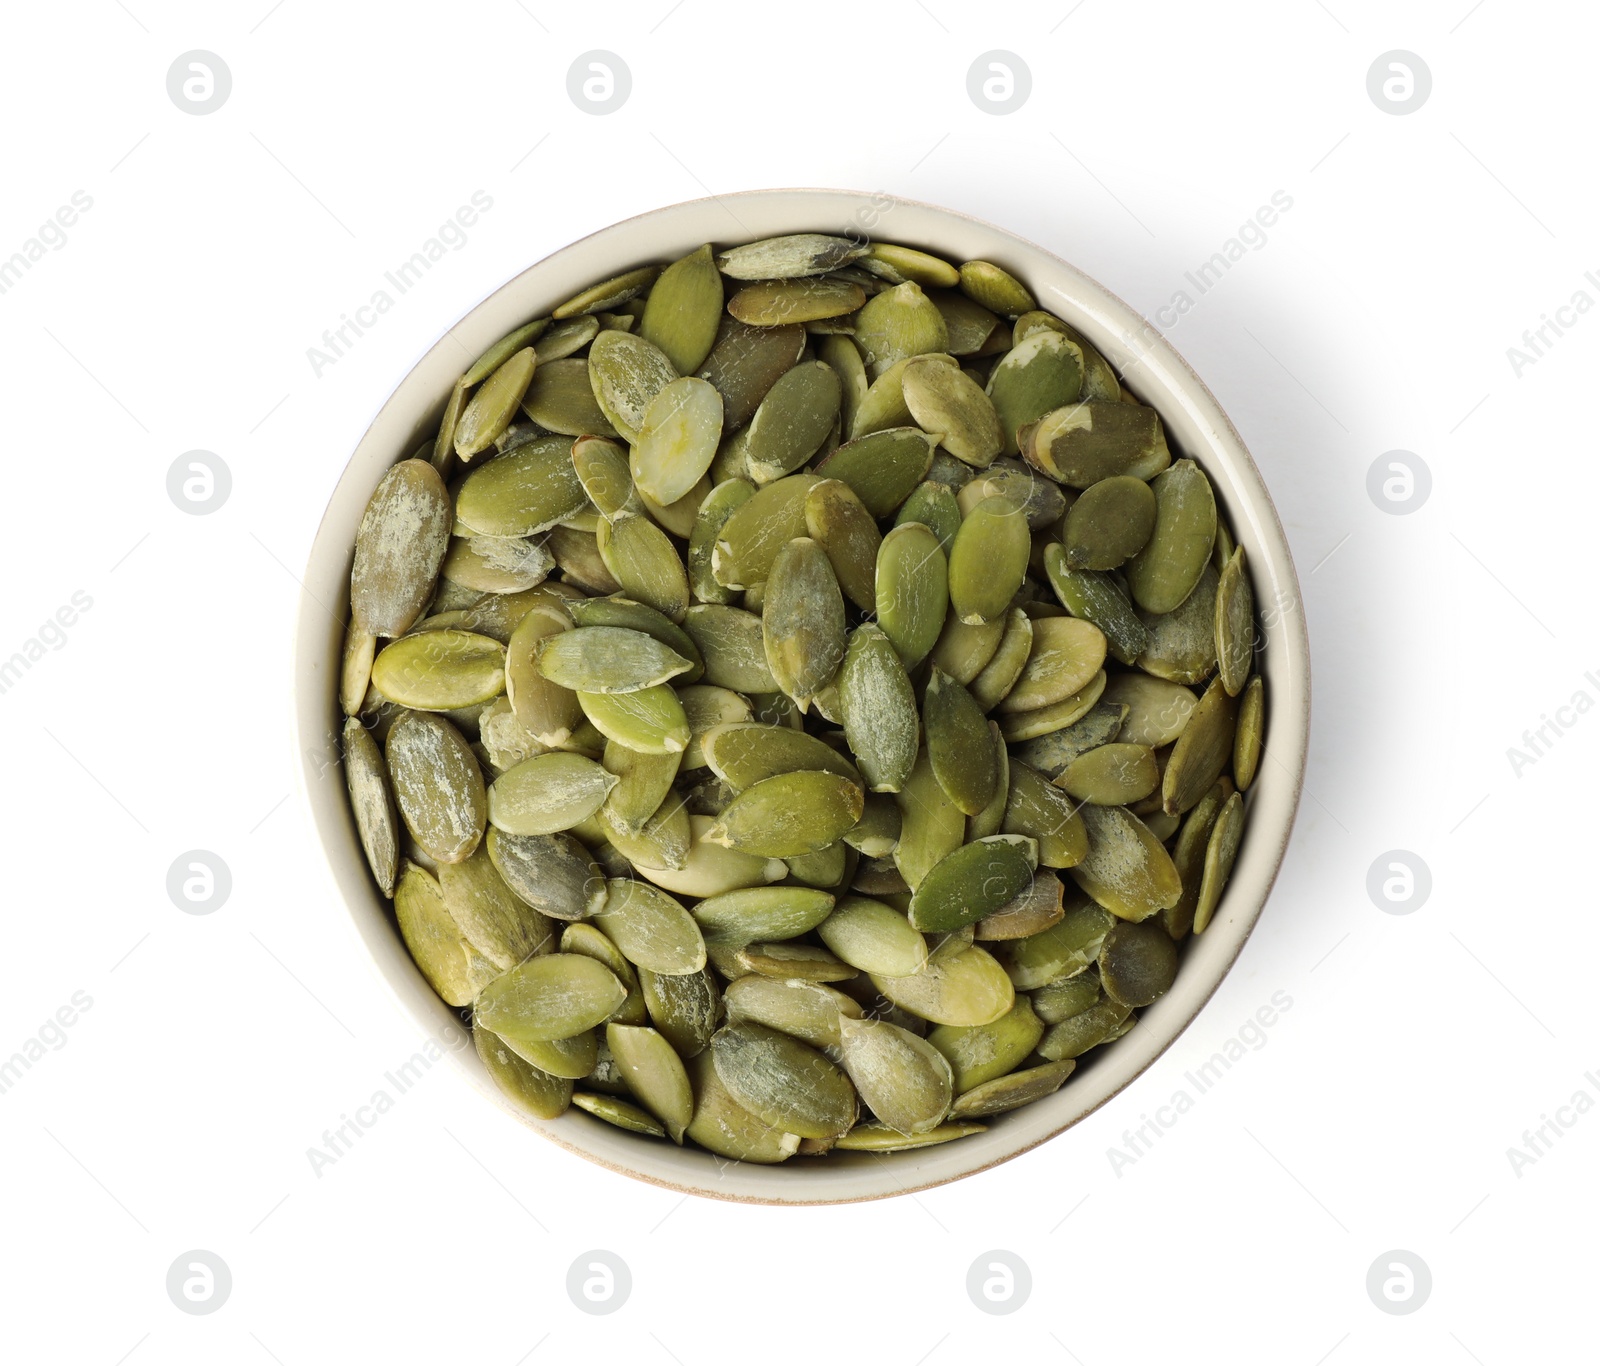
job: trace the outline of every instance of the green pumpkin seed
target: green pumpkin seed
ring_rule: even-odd
[[[639,833],[665,800],[678,773],[682,755],[677,753],[658,755],[646,754],[629,748],[613,740],[607,740],[603,757],[604,766],[619,779],[606,798],[605,807],[610,819],[631,833]]]
[[[1194,918],[1194,933],[1201,933],[1210,922],[1232,870],[1243,835],[1243,793],[1235,792],[1227,798],[1218,815],[1207,842],[1202,878]]]
[[[1182,814],[1194,806],[1220,777],[1232,759],[1239,706],[1238,701],[1228,695],[1219,678],[1213,681],[1194,709],[1174,747],[1162,779],[1162,807],[1169,814]]]
[[[876,570],[881,538],[874,519],[851,488],[840,480],[825,479],[808,489],[804,504],[806,534],[822,546],[841,590],[855,605],[865,611],[874,611]]]
[[[965,842],[966,822],[962,813],[947,796],[934,774],[925,746],[915,757],[915,763],[897,796],[902,818],[901,833],[893,852],[894,863],[908,888],[915,889],[934,865],[960,847]]]
[[[388,700],[417,710],[446,711],[489,703],[505,689],[505,646],[490,638],[459,630],[443,630],[405,636],[378,653],[373,666],[373,686]]]
[[[846,739],[869,789],[876,792],[899,792],[917,758],[919,727],[915,696],[895,648],[881,628],[863,623],[852,633],[839,674],[839,693]]]
[[[694,1098],[687,1071],[677,1052],[664,1034],[653,1028],[612,1022],[606,1025],[606,1042],[615,1058],[625,1084],[646,1109],[658,1119],[674,1142],[681,1145],[694,1111]]]
[[[642,967],[639,972],[640,985],[653,1026],[670,1044],[680,1057],[687,1059],[699,1054],[707,1045],[721,1018],[722,1012],[721,995],[708,967],[692,974],[662,975]]]
[[[996,706],[1005,699],[1021,676],[1033,651],[1035,628],[1033,621],[1019,608],[1014,608],[1004,616],[1002,633],[991,657],[971,682],[970,689],[979,706],[987,710]]]
[[[1125,402],[1087,400],[1058,409],[1042,417],[1021,452],[1028,462],[1054,480],[1084,490],[1106,478],[1125,475],[1147,480],[1169,467],[1171,459],[1160,419],[1153,409]]]
[[[705,966],[705,945],[699,928],[686,910],[670,896],[647,883],[625,878],[614,878],[607,881],[607,897],[594,920],[632,963],[661,975],[679,975],[698,972]]]
[[[1147,642],[1137,661],[1139,668],[1156,677],[1177,683],[1194,684],[1205,682],[1217,669],[1215,620],[1215,609],[1219,579],[1215,570],[1207,563],[1193,592],[1174,612],[1142,617],[1147,631]]]
[[[1254,781],[1263,749],[1264,723],[1264,685],[1258,675],[1251,679],[1245,688],[1240,701],[1232,762],[1234,781],[1240,791],[1247,791]]]
[[[1067,563],[1074,569],[1105,570],[1117,568],[1144,549],[1150,540],[1157,522],[1157,498],[1149,483],[1127,475],[1102,480],[1084,492],[1068,515],[1064,539]],[[1171,478],[1170,470],[1157,477],[1158,483]]]
[[[562,921],[574,921],[593,915],[604,901],[604,879],[597,864],[582,845],[569,835],[517,836],[490,827],[485,844],[493,866],[516,896],[543,914]]]
[[[1175,942],[1157,924],[1147,922],[1138,924],[1121,923],[1113,927],[1103,943],[1098,960],[1100,979],[1108,999],[1130,1007],[1148,1006],[1168,990],[1177,976],[1178,958]]]
[[[955,1090],[961,1093],[1005,1075],[1030,1055],[1043,1034],[1044,1028],[1026,997],[1019,997],[1005,1015],[987,1025],[967,1027],[941,1025],[930,1031],[926,1041],[944,1055],[951,1065]]]
[[[1084,369],[1083,399],[1089,400],[1123,401],[1123,391],[1114,369],[1082,333],[1051,314],[1034,310],[1019,316],[1015,327],[1014,344],[1018,345],[1040,329],[1058,332],[1076,344],[1082,353]]]
[[[536,653],[538,668],[548,680],[566,688],[594,693],[627,693],[653,687],[691,671],[693,664],[678,652],[650,635],[627,627],[596,625],[554,634],[540,641]]]
[[[603,598],[582,598],[566,604],[565,611],[580,628],[610,627],[643,633],[691,664],[675,686],[697,684],[703,672],[703,663],[698,650],[688,633],[655,608],[617,595]]]
[[[606,1020],[627,998],[627,990],[617,977],[599,962],[583,955],[559,953],[535,957],[498,977],[479,994],[474,1016],[516,1050],[524,1043],[568,1039]]]
[[[463,378],[456,382],[447,400],[429,457],[432,467],[442,475],[450,471],[455,463],[454,434],[461,413],[465,405],[468,386]]]
[[[935,667],[925,695],[924,714],[929,758],[935,775],[950,800],[966,815],[975,816],[993,801],[999,777],[999,757],[989,731],[989,723],[967,689]]]
[[[383,757],[376,742],[359,720],[351,716],[343,727],[343,754],[346,778],[359,838],[370,868],[384,896],[393,897],[399,857],[399,820]]]
[[[844,1072],[816,1049],[780,1031],[750,1020],[720,1028],[711,1040],[710,1052],[719,1080],[740,1105],[774,1128],[812,1138],[830,1137],[845,1132],[856,1120],[858,1105],[856,1094]]]
[[[1181,685],[1137,673],[1128,673],[1109,678],[1104,697],[1105,701],[1125,704],[1127,713],[1117,738],[1124,742],[1157,748],[1171,743],[1181,736],[1195,708],[1198,699],[1191,690]]]
[[[722,318],[714,347],[697,374],[715,386],[724,398],[724,433],[732,434],[745,426],[778,379],[799,361],[806,339],[804,328],[798,325],[766,328],[749,327],[730,317]]]
[[[540,438],[485,462],[468,473],[456,493],[456,521],[471,533],[484,536],[523,537],[544,533],[589,505],[571,458],[571,441],[559,436]]]
[[[590,346],[588,362],[591,386],[595,400],[616,431],[631,443],[636,442],[653,399],[679,376],[672,362],[662,350],[643,338],[623,331],[602,331]]]
[[[1051,543],[1044,551],[1043,561],[1046,574],[1058,600],[1074,617],[1090,622],[1105,635],[1109,652],[1121,663],[1132,664],[1139,660],[1149,643],[1149,630],[1136,614],[1126,595],[1109,574],[1070,568],[1065,564],[1063,547]]]
[[[826,946],[843,962],[862,971],[890,976],[908,976],[924,970],[928,959],[927,942],[904,915],[879,901],[864,896],[850,895],[840,899],[830,915],[817,926],[818,935]]]
[[[1004,737],[1009,742],[1030,740],[1071,725],[1086,715],[1099,700],[1106,683],[1106,675],[1102,670],[1080,692],[1054,704],[1034,710],[1005,715],[999,723]]]
[[[853,435],[857,412],[870,386],[861,354],[852,337],[843,335],[821,337],[817,347],[818,356],[833,369],[841,384],[841,431]]]
[[[461,382],[468,388],[478,384],[494,372],[515,353],[534,344],[549,327],[551,320],[544,318],[535,320],[509,333],[485,351],[464,374]]]
[[[532,347],[526,347],[507,358],[480,387],[462,411],[455,427],[454,444],[457,455],[466,460],[489,448],[509,425],[523,399],[535,371],[535,355]]]
[[[990,720],[987,725],[989,747],[996,760],[996,782],[991,800],[980,810],[966,820],[966,838],[969,842],[1001,833],[1010,792],[1010,757],[999,726]]]
[[[932,649],[944,624],[948,603],[946,558],[935,533],[917,521],[894,528],[882,541],[877,556],[875,572],[875,603],[879,624],[891,640],[907,670],[914,669]]]
[[[1075,1061],[1064,1060],[1021,1070],[974,1087],[957,1097],[949,1111],[952,1121],[1002,1113],[1044,1098],[1056,1092],[1075,1068]],[[950,1125],[968,1131],[980,1126]]]
[[[594,1031],[590,1030],[568,1038],[554,1040],[506,1039],[507,1045],[533,1067],[552,1076],[572,1081],[585,1080],[594,1086],[599,1060],[598,1039]]]
[[[693,1058],[688,1067],[695,1100],[694,1116],[685,1132],[687,1137],[713,1153],[732,1160],[766,1164],[782,1163],[797,1152],[802,1140],[799,1135],[783,1133],[740,1106],[718,1077],[713,1061],[708,1053]]]
[[[514,835],[545,835],[567,829],[598,810],[618,780],[595,762],[576,754],[556,751],[527,759],[497,778],[488,791],[488,819],[498,828]]]
[[[693,373],[705,362],[715,341],[723,307],[723,284],[713,260],[713,249],[707,244],[668,266],[653,285],[639,321],[639,336],[663,350],[681,376]]]
[[[1194,590],[1204,570],[1210,567],[1210,556],[1215,540],[1217,517],[1215,499],[1208,479],[1192,460],[1183,459],[1154,477],[1151,486],[1156,502],[1155,525],[1144,548],[1127,563],[1127,578],[1133,599],[1143,611],[1158,614],[1175,611]]]
[[[658,391],[645,408],[632,450],[630,468],[637,491],[664,506],[672,505],[689,493],[709,469],[722,434],[723,405],[720,393],[704,379],[688,377],[673,380]]]
[[[794,471],[814,455],[832,430],[841,400],[841,383],[833,370],[821,361],[803,361],[782,375],[765,395],[744,432],[741,448],[749,476],[759,485],[770,483]]]
[[[1003,453],[1008,456],[1019,455],[1017,435],[1020,428],[1039,421],[1049,412],[1079,402],[1083,383],[1082,353],[1074,343],[1058,333],[1042,330],[1020,341],[999,360],[990,376],[986,390],[997,415],[1003,438]]]
[[[1114,1037],[1131,1015],[1131,1008],[1107,998],[1086,1010],[1050,1027],[1045,1033],[1036,1050],[1039,1055],[1053,1061],[1075,1059]]]
[[[786,727],[752,722],[737,722],[715,726],[704,737],[705,758],[712,771],[739,792],[776,775],[810,769],[827,771],[859,784],[862,776],[848,759],[816,736]]]
[[[961,291],[974,301],[998,314],[1014,316],[1033,310],[1037,307],[1030,292],[1013,276],[995,264],[985,261],[968,261],[959,267],[959,280]]]
[[[961,523],[961,512],[954,493],[945,485],[926,480],[916,487],[901,505],[895,516],[895,528],[914,523],[925,525],[934,533],[943,552],[947,555]]]
[[[723,944],[742,946],[758,940],[782,940],[804,934],[826,920],[834,906],[834,897],[827,892],[805,887],[781,886],[758,886],[733,891],[699,901],[692,909],[693,917],[708,938]]]
[[[997,338],[1008,342],[1010,330],[996,314],[953,288],[936,288],[928,292],[945,321],[949,340],[947,349],[953,358],[986,354]]]
[[[1064,791],[1048,782],[1042,775],[1013,757],[1009,766],[1009,793],[1001,828],[1009,835],[1025,836],[1037,841],[1039,862],[1048,867],[1069,868],[1081,863],[1087,852],[1088,841],[1083,821],[1076,805]]]
[[[986,1131],[986,1126],[969,1122],[948,1122],[909,1136],[883,1125],[868,1123],[858,1125],[833,1143],[839,1150],[891,1153],[915,1150],[952,1141]]]
[[[997,705],[1002,713],[1025,712],[1052,705],[1082,690],[1101,669],[1106,656],[1106,636],[1091,623],[1070,617],[1033,620],[1031,645],[1027,660],[1015,683]]]
[[[573,1105],[616,1127],[632,1132],[660,1138],[668,1136],[665,1128],[645,1110],[614,1096],[577,1092],[570,1098]]]
[[[948,330],[938,308],[917,283],[909,282],[884,291],[866,302],[857,315],[854,337],[863,354],[868,375],[875,378],[893,364],[928,352],[945,351],[948,345]]]
[[[723,812],[706,839],[756,856],[783,858],[811,852],[830,844],[857,823],[862,811],[862,790],[858,784],[831,772],[800,771],[764,779],[739,794]]]
[[[999,835],[964,845],[935,864],[922,879],[912,896],[909,914],[911,926],[924,933],[952,931],[971,924],[1005,906],[1031,883],[1034,865],[1025,851],[1026,837]]]
[[[447,548],[451,518],[450,497],[434,467],[418,459],[399,462],[386,473],[370,499],[357,532],[351,580],[351,609],[355,629],[369,636],[397,637],[406,633],[428,605]]]
[[[1026,578],[1031,544],[1027,523],[1020,506],[1006,498],[987,498],[964,519],[953,543],[949,558],[949,594],[951,606],[960,620],[968,624],[992,621],[1004,614]]]
[[[1229,695],[1236,696],[1243,690],[1249,678],[1254,654],[1254,601],[1245,565],[1243,547],[1236,547],[1220,573],[1216,601],[1216,643],[1220,678]]]
[[[551,604],[543,604],[531,608],[512,634],[505,653],[506,693],[517,721],[543,744],[553,746],[565,743],[581,718],[581,710],[575,693],[548,680],[537,666],[537,652],[540,644],[549,637],[571,629],[571,621],[565,609]]]
[[[888,518],[926,476],[932,460],[933,439],[913,426],[890,426],[855,438],[837,448],[816,466],[817,476],[840,480],[849,486],[875,519]]]
[[[734,952],[729,975],[736,976],[742,973],[753,973],[778,979],[823,982],[849,980],[857,975],[856,970],[843,963],[827,950],[802,942],[763,942],[749,945]]]
[[[687,493],[671,504],[661,504],[644,491],[638,491],[639,500],[650,519],[669,534],[685,541],[691,533],[701,504],[712,488],[709,474],[702,476]]]
[[[953,1074],[947,1059],[929,1043],[904,1029],[881,1020],[841,1018],[840,1058],[862,1100],[883,1125],[903,1136],[930,1132],[944,1120],[953,1098]]]
[[[957,269],[944,260],[917,249],[889,243],[877,242],[857,262],[859,267],[894,284],[912,281],[926,288],[953,288],[960,279]]]
[[[653,882],[676,894],[696,898],[709,897],[740,888],[778,881],[787,875],[787,869],[780,859],[758,857],[708,840],[707,836],[716,823],[712,818],[688,814],[689,838],[679,868],[641,866],[640,870]]]
[[[1094,748],[1120,738],[1128,708],[1124,703],[1112,703],[1107,697],[1113,684],[1125,675],[1110,679],[1101,699],[1079,720],[1068,726],[1019,744],[1013,756],[1048,778],[1055,780],[1074,759]]]
[[[554,927],[551,920],[516,896],[496,869],[485,844],[481,844],[468,859],[458,863],[438,865],[437,878],[448,912],[469,943],[499,970],[506,970],[531,957],[555,949]]]
[[[760,616],[737,608],[710,604],[701,604],[690,608],[684,619],[684,626],[705,661],[705,679],[708,683],[748,694],[774,692],[778,689],[767,663]]]
[[[600,330],[598,318],[586,315],[555,322],[533,342],[538,367],[569,357],[589,344]]]
[[[621,586],[608,569],[599,553],[596,536],[592,532],[579,530],[565,526],[557,526],[550,532],[545,544],[561,569],[567,582],[585,593],[604,594],[620,592]]]
[[[753,1022],[795,1037],[817,1048],[838,1048],[841,1038],[841,1018],[861,1019],[863,1008],[843,992],[819,983],[796,980],[787,981],[751,974],[732,981],[724,993],[729,1024]]]
[[[717,582],[713,572],[713,553],[724,525],[733,512],[751,498],[755,491],[754,484],[743,478],[732,478],[716,485],[701,503],[689,540],[687,569],[692,595],[696,602],[727,606],[736,600],[736,591]]]
[[[371,668],[376,652],[376,636],[352,624],[347,628],[341,659],[339,694],[341,709],[347,717],[357,715],[361,710],[369,688]]]
[[[780,550],[793,539],[806,535],[805,500],[817,477],[810,474],[796,474],[765,485],[733,511],[724,522],[713,553],[712,568],[717,581],[729,588],[746,588],[765,581]]]
[[[1059,1023],[1092,1007],[1102,999],[1101,985],[1097,973],[1080,970],[1076,975],[1058,978],[1032,992],[1032,1000],[1037,1017],[1047,1025]]]
[[[899,808],[891,794],[869,792],[865,794],[862,819],[842,837],[845,844],[868,857],[882,858],[891,854],[900,837],[901,819]]]
[[[945,450],[971,466],[985,468],[1003,451],[1005,444],[1000,421],[990,397],[962,371],[921,357],[909,361],[902,380],[905,402],[917,425],[934,437]]]
[[[1080,812],[1088,831],[1089,854],[1070,870],[1072,878],[1097,902],[1123,920],[1141,921],[1159,911],[1174,906],[1181,894],[1181,884],[1169,854],[1138,818],[1124,808],[1085,806]]]
[[[873,974],[871,980],[890,1002],[932,1023],[971,1026],[991,1023],[1009,1010],[1014,1002],[1014,989],[1002,966],[982,948],[968,947],[940,961],[930,963],[922,972],[901,978]]]
[[[999,458],[957,491],[957,507],[963,518],[986,497],[1004,497],[1020,506],[1032,532],[1053,530],[1067,509],[1067,499],[1059,487],[1019,462],[1006,458]]]
[[[837,674],[846,648],[846,624],[843,598],[824,549],[806,536],[789,541],[775,559],[762,610],[763,649],[774,681],[804,710],[812,696]]]
[[[1009,615],[989,622],[965,623],[952,614],[947,618],[930,656],[933,665],[969,688],[995,656],[1008,629],[1025,632],[1016,666],[1018,673],[1026,659],[1031,638],[1031,625],[1024,616],[1018,626]],[[1005,682],[1008,689],[1014,674]]]
[[[475,756],[458,730],[447,721],[429,713],[406,712],[389,732],[384,751],[398,809],[413,840],[434,860],[441,863],[458,862],[470,855],[484,834],[487,803],[482,776]]]
[[[608,694],[579,691],[575,694],[585,715],[603,735],[629,748],[652,754],[666,754],[684,751],[690,739],[690,729],[680,699],[669,686],[663,684],[623,694]]]
[[[608,569],[628,596],[657,610],[674,622],[681,622],[689,604],[688,580],[681,557],[665,532],[646,517],[623,513],[613,520],[600,522],[596,535],[597,548]]]
[[[627,1000],[612,1014],[611,1021],[626,1025],[643,1025],[648,1017],[635,969],[613,941],[597,926],[584,922],[574,922],[565,926],[560,937],[559,952],[574,953],[595,959],[614,973],[628,991]]]
[[[1064,915],[1063,888],[1058,876],[1048,868],[1041,868],[1035,872],[1030,883],[1009,901],[975,923],[973,927],[975,939],[986,941],[1005,941],[1024,938],[1040,933],[1059,923]]]
[[[476,1023],[472,1032],[476,1052],[496,1084],[518,1109],[540,1120],[554,1119],[566,1112],[573,1093],[572,1081],[546,1073],[526,1061],[490,1030]]]
[[[551,316],[559,320],[582,314],[596,314],[614,309],[635,297],[654,281],[659,269],[654,266],[643,266],[588,288],[554,309]]]
[[[911,360],[925,360],[959,369],[959,364],[953,356],[936,351],[898,361],[875,376],[856,406],[847,433],[851,440],[858,440],[868,435],[907,426],[913,422],[904,394],[904,377]],[[964,470],[969,468],[947,455],[947,459]]]
[[[703,745],[706,734],[722,725],[752,722],[752,708],[742,695],[725,688],[703,684],[680,689],[679,694],[691,731],[690,742],[682,757],[681,769],[686,773],[706,766]]]
[[[451,917],[436,878],[409,860],[403,862],[394,895],[397,921],[408,950],[434,991],[448,1004],[458,1007],[469,1005],[496,976],[500,970],[477,953]]]
[[[740,280],[778,280],[825,274],[866,254],[867,246],[851,239],[815,233],[801,233],[767,239],[731,249],[716,255],[716,265],[725,276]]]
[[[553,557],[537,542],[523,538],[479,537],[452,538],[441,572],[446,579],[477,591],[488,593],[511,593],[524,591],[540,584],[554,567]]]
[[[1081,975],[1096,961],[1104,939],[1116,922],[1112,915],[1080,893],[1074,892],[1058,923],[1032,935],[1001,943],[996,950],[1010,981],[1017,990],[1029,991]]]
[[[809,322],[843,316],[861,307],[867,297],[861,287],[849,281],[829,278],[793,278],[753,283],[738,290],[727,302],[727,311],[741,322],[752,326],[766,327]]]
[[[1101,746],[1088,752],[1072,762],[1056,780],[1055,784],[1079,801],[1102,806],[1128,805],[1150,795],[1161,781],[1153,752],[1147,744],[1115,743]]]

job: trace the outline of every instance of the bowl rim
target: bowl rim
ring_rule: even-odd
[[[774,187],[706,197],[651,209],[600,228],[541,258],[479,300],[418,357],[380,405],[339,473],[311,543],[294,629],[296,779],[335,890],[373,969],[435,1048],[442,1039],[469,1081],[511,1116],[568,1151],[615,1172],[678,1192],[735,1202],[800,1206],[849,1203],[915,1193],[993,1168],[1035,1148],[1084,1120],[1132,1084],[1193,1024],[1235,964],[1264,908],[1286,855],[1302,795],[1309,748],[1311,688],[1309,636],[1298,578],[1280,518],[1246,445],[1210,390],[1166,337],[1121,298],[1046,247],[968,213],[882,192]],[[554,278],[545,308],[571,295],[571,281],[616,274],[634,260],[670,258],[670,250],[615,251],[607,265],[566,274],[566,263],[593,256],[653,225],[676,226],[685,242],[753,240],[734,204],[788,227],[764,227],[756,236],[835,230],[848,214],[866,230],[897,214],[918,220],[918,232],[892,238],[964,260],[929,241],[922,229],[948,226],[950,235],[987,239],[983,259],[1028,259],[1017,273],[1039,302],[1083,332],[1142,400],[1157,408],[1171,439],[1176,427],[1190,437],[1174,445],[1205,468],[1240,544],[1247,544],[1259,623],[1265,585],[1274,588],[1264,655],[1273,659],[1268,712],[1274,770],[1260,772],[1248,804],[1253,809],[1238,863],[1207,935],[1185,940],[1185,964],[1205,945],[1207,975],[1196,972],[1139,1017],[1141,1023],[1087,1073],[1101,1084],[1061,1090],[1021,1110],[994,1117],[988,1132],[950,1144],[892,1154],[836,1154],[814,1169],[730,1162],[701,1150],[653,1144],[574,1110],[552,1122],[532,1119],[502,1094],[479,1059],[456,1012],[436,997],[407,954],[356,842],[340,764],[337,683],[342,620],[311,585],[332,586],[341,613],[346,611],[354,526],[382,470],[409,451],[442,407],[451,381],[436,387],[433,373],[454,373],[531,312],[530,287]],[[1027,1134],[1001,1144],[995,1137],[1032,1111]],[[850,1178],[888,1165],[897,1175],[889,1183]],[[710,231],[717,214],[727,215],[746,235]],[[688,1154],[706,1178],[672,1171]],[[1151,1011],[1161,1024],[1135,1041]],[[409,421],[421,388],[431,396]],[[1270,805],[1257,796],[1266,786],[1274,790]],[[1040,1122],[1041,1106],[1062,1113]]]

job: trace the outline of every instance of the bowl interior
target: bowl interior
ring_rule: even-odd
[[[1217,402],[1177,353],[1132,309],[1060,258],[999,228],[948,210],[882,195],[830,190],[774,190],[693,201],[634,217],[582,239],[529,268],[475,307],[425,354],[384,404],[341,475],[313,543],[297,625],[295,702],[305,795],[340,895],[377,968],[417,1022],[491,1099],[554,1142],[614,1170],[686,1191],[719,1198],[780,1203],[817,1203],[877,1198],[942,1183],[1004,1161],[1058,1133],[1103,1104],[1149,1066],[1198,1013],[1238,954],[1268,895],[1286,846],[1299,799],[1309,728],[1309,657],[1299,590],[1285,537],[1259,473]],[[644,262],[672,260],[708,241],[724,245],[803,230],[879,238],[924,248],[955,261],[985,258],[1009,270],[1031,288],[1042,307],[1069,321],[1101,349],[1138,397],[1161,412],[1174,453],[1191,456],[1205,469],[1250,568],[1264,645],[1257,664],[1268,684],[1268,752],[1249,796],[1245,838],[1222,903],[1205,934],[1188,939],[1174,989],[1141,1013],[1139,1025],[1098,1058],[1092,1053],[1056,1095],[991,1120],[988,1132],[943,1145],[897,1154],[837,1153],[769,1168],[632,1136],[574,1109],[553,1123],[533,1120],[510,1106],[479,1062],[454,1011],[436,997],[412,962],[364,862],[344,789],[337,744],[342,721],[336,695],[354,535],[367,502],[387,466],[411,453],[436,427],[446,397],[468,358],[588,284]]]

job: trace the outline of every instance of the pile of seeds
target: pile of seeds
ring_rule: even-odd
[[[455,385],[436,436],[387,472],[356,537],[342,687],[346,771],[360,840],[413,958],[443,1000],[469,1012],[480,1058],[508,1096],[541,1119],[576,1105],[611,1124],[748,1161],[931,1145],[983,1130],[983,1119],[1053,1093],[1087,1052],[1120,1037],[1175,980],[1182,941],[1211,920],[1238,849],[1265,715],[1249,577],[1201,468],[1171,455],[1158,414],[1132,397],[1092,345],[994,263],[950,264],[914,248],[806,233],[688,256],[597,284],[493,346]]]

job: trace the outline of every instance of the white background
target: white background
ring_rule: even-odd
[[[0,259],[81,190],[94,204],[0,300],[6,408],[1,658],[21,649],[77,590],[93,604],[0,700],[8,874],[0,971],[0,1058],[83,991],[93,1004],[1,1099],[0,1354],[13,1361],[313,1363],[364,1360],[945,1363],[1002,1353],[1036,1362],[1517,1363],[1591,1352],[1598,1116],[1575,1111],[1552,1150],[1515,1170],[1507,1149],[1596,1081],[1594,771],[1600,720],[1586,715],[1519,777],[1506,750],[1580,689],[1597,699],[1593,399],[1600,319],[1589,313],[1518,377],[1506,352],[1600,268],[1593,164],[1595,21],[1577,6],[1288,0],[1202,5],[873,3],[834,7],[721,3],[239,5],[96,2],[12,9],[0,61],[5,160]],[[306,1157],[420,1042],[349,931],[294,791],[289,648],[299,572],[330,488],[371,417],[411,362],[481,297],[545,253],[628,214],[708,193],[788,184],[883,189],[979,214],[1060,252],[1151,316],[1277,190],[1294,206],[1170,332],[1252,446],[1288,530],[1306,594],[1317,691],[1307,796],[1278,888],[1236,968],[1190,1031],[1134,1087],[1075,1129],[1007,1166],[911,1199],[805,1211],[712,1204],[626,1181],[540,1142],[439,1067],[319,1177]],[[319,378],[305,353],[479,189],[494,200],[466,240]],[[1147,1154],[1115,1171],[1107,1154],[1279,990],[1293,1007]],[[635,1288],[620,1312],[591,1318],[567,1298],[567,1267],[593,1247],[625,1259]],[[232,1298],[206,1318],[180,1314],[164,1291],[168,1265],[198,1248],[232,1268]],[[994,1248],[1029,1264],[1033,1297],[1008,1317],[981,1314],[964,1293],[968,1266]],[[168,865],[191,848],[220,855],[234,888],[214,915],[182,915],[165,892]],[[622,56],[634,87],[618,113],[586,114],[566,94],[568,65],[592,48]],[[1365,1290],[1369,1265],[1399,1248],[1432,1269],[1432,1297],[1413,1315],[1379,1313]],[[226,461],[233,492],[217,513],[189,516],[167,497],[167,467],[194,448]],[[1027,104],[997,117],[968,99],[967,68],[992,48],[1017,53],[1033,73]],[[196,117],[168,98],[166,71],[191,48],[220,54],[234,82],[222,108]],[[1398,117],[1368,98],[1367,69],[1391,48],[1418,53],[1433,73],[1428,102]],[[1395,448],[1419,454],[1434,482],[1420,511],[1391,516],[1367,495],[1368,466]],[[1367,895],[1368,867],[1400,848],[1431,868],[1432,896],[1411,915],[1384,914]]]

